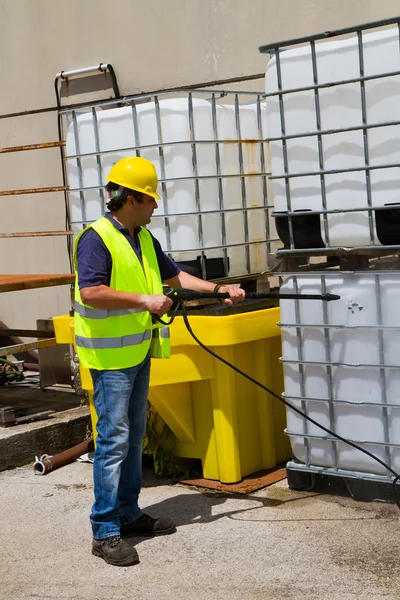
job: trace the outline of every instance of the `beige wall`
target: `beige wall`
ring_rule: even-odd
[[[61,70],[77,69],[103,62],[111,62],[116,72],[121,92],[125,94],[259,73],[265,70],[267,57],[258,53],[258,46],[265,43],[394,16],[398,13],[398,1],[390,0],[237,0],[0,0],[0,79],[1,83],[0,116],[55,106],[54,77]],[[69,272],[65,238],[19,239],[0,239],[1,273],[42,273]],[[53,230],[64,229],[63,194],[49,194],[0,197],[0,232]],[[62,185],[60,160],[57,149],[0,155],[0,189],[16,189]],[[14,327],[32,327],[37,319],[65,312],[69,307],[69,290],[64,288],[0,294],[0,319]],[[50,112],[46,114],[0,119],[0,143],[2,147],[57,140],[56,113]],[[78,95],[72,100],[80,102],[85,97]],[[257,87],[264,88],[261,80]]]

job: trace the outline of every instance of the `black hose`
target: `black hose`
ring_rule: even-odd
[[[107,68],[110,74],[112,82],[113,89],[115,96],[116,99],[122,98],[121,97],[118,84],[116,75],[114,70],[111,64],[107,63]]]
[[[14,371],[19,372],[18,366],[14,363],[13,362],[1,357],[0,358],[0,364],[3,364],[9,366]]]
[[[188,331],[192,337],[204,350],[223,363],[256,385],[264,390],[284,404],[289,408],[330,435],[365,454],[377,462],[394,475],[392,487],[394,501],[399,509],[400,507],[400,500],[397,496],[397,482],[400,478],[400,475],[398,474],[382,460],[353,442],[346,439],[325,427],[310,417],[302,411],[287,401],[267,387],[238,368],[211,350],[200,341],[194,333],[189,323],[187,315],[187,309],[184,302],[181,302],[184,323]]]

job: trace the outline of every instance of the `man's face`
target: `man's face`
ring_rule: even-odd
[[[132,207],[135,213],[135,219],[140,226],[145,225],[150,223],[152,215],[154,211],[158,206],[156,200],[151,196],[143,194],[143,202],[139,203],[135,198],[131,197],[132,201]]]

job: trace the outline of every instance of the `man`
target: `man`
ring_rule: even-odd
[[[146,428],[146,412],[151,356],[169,357],[168,329],[153,324],[152,315],[163,317],[171,307],[172,301],[163,294],[162,281],[175,288],[183,287],[201,291],[214,291],[217,287],[231,296],[225,302],[230,303],[244,299],[244,291],[234,286],[217,286],[180,270],[174,262],[162,251],[159,242],[143,227],[148,224],[160,198],[157,193],[158,181],[154,165],[141,157],[128,157],[116,163],[109,174],[106,188],[109,194],[108,213],[83,231],[75,241],[74,260],[77,279],[75,289],[75,332],[77,349],[81,365],[90,369],[94,387],[94,402],[98,418],[96,448],[94,460],[94,502],[91,515],[93,536],[92,553],[112,565],[127,566],[139,562],[137,551],[123,539],[125,535],[148,536],[169,534],[175,532],[175,524],[168,518],[154,518],[142,512],[138,504],[142,475],[142,441]]]

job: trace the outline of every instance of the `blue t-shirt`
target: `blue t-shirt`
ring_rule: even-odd
[[[88,228],[79,240],[77,250],[78,274],[78,281],[79,289],[102,285],[110,286],[112,263],[112,259],[111,254],[98,233],[93,228]],[[176,263],[162,251],[160,243],[152,236],[154,246],[160,271],[162,281],[170,279],[179,274],[180,270]],[[138,241],[137,235],[141,228],[139,227],[135,229],[135,239],[131,237],[129,231],[120,224],[107,213],[105,216],[113,225],[125,235],[130,244],[132,249],[138,257],[142,265],[142,259],[140,245]]]

